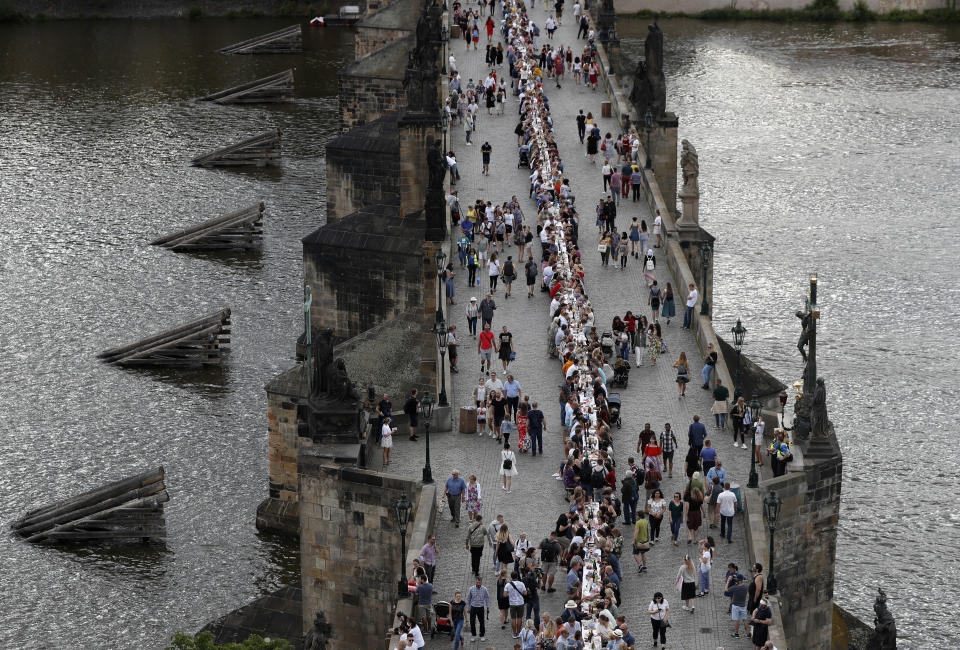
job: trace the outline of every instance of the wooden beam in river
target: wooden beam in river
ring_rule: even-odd
[[[280,129],[273,129],[232,145],[227,146],[204,155],[195,158],[190,162],[194,166],[210,167],[215,166],[262,166],[278,164],[281,156],[281,139],[282,133]]]
[[[262,243],[262,233],[264,203],[259,202],[183,230],[166,235],[151,242],[151,244],[177,251],[227,249],[249,249],[258,248]]]
[[[96,489],[30,511],[10,525],[13,531],[30,542],[78,541],[101,540],[142,540],[165,537],[163,504],[170,500],[164,482],[164,468],[159,468],[113,482]]]
[[[251,38],[220,49],[219,53],[230,54],[275,54],[298,53],[303,52],[302,33],[302,26],[298,24],[274,32]]]
[[[198,101],[210,101],[220,104],[243,103],[270,103],[291,102],[294,98],[294,78],[293,69],[289,69],[282,72],[255,80],[203,97]]]
[[[97,355],[104,363],[126,366],[167,366],[196,367],[221,364],[221,348],[230,342],[230,309],[223,309],[215,313],[153,335],[130,344],[106,350]]]

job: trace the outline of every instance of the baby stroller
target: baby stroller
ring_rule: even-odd
[[[433,604],[433,610],[435,615],[434,620],[434,625],[431,630],[431,640],[438,633],[448,633],[452,640],[454,629],[451,615],[451,607],[449,602],[445,601],[441,601]]]
[[[620,429],[622,425],[621,418],[621,407],[622,403],[619,393],[610,393],[607,398],[608,408],[610,416],[610,422],[615,423],[618,429]]]
[[[614,353],[614,347],[615,341],[612,332],[606,331],[601,334],[600,341],[601,347],[604,354],[607,358],[612,358]]]
[[[518,169],[524,167],[529,168],[530,166],[529,147],[519,147]]]
[[[630,368],[628,363],[622,359],[618,359],[614,368],[614,375],[612,380],[612,384],[619,387],[625,388],[628,384]]]

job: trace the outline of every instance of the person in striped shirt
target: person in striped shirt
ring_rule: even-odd
[[[659,436],[659,440],[662,453],[663,466],[668,469],[668,477],[672,478],[673,466],[673,459],[677,444],[677,440],[673,431],[669,423],[665,423],[664,429]]]

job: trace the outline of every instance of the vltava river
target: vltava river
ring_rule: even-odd
[[[680,115],[680,137],[689,139],[700,153],[701,224],[718,238],[715,265],[715,328],[724,336],[740,316],[749,331],[745,352],[788,384],[799,378],[803,366],[795,345],[800,330],[793,312],[801,306],[809,272],[820,274],[819,370],[827,383],[829,412],[837,430],[845,461],[835,600],[871,623],[877,585],[886,588],[904,648],[939,648],[956,645],[954,604],[959,567],[960,510],[956,507],[956,414],[960,385],[955,337],[960,304],[960,222],[960,113],[960,28],[922,25],[797,25],[663,20],[669,109]],[[641,55],[648,21],[617,21],[628,54]]]

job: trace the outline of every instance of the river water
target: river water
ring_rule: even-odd
[[[739,316],[748,330],[745,352],[789,385],[803,370],[795,345],[800,330],[793,312],[801,307],[809,272],[819,273],[821,317],[817,366],[828,387],[828,406],[844,455],[845,465],[835,598],[869,623],[877,585],[886,588],[904,648],[955,647],[957,640],[952,608],[960,562],[955,550],[960,531],[960,512],[955,504],[955,413],[960,391],[960,373],[953,352],[959,303],[960,171],[960,28],[923,25],[802,25],[664,20],[667,105],[680,116],[680,137],[689,139],[699,152],[702,225],[716,236],[714,312],[716,330],[726,336]],[[620,19],[617,27],[627,53],[635,59],[642,53],[647,21]]]
[[[27,508],[162,463],[172,500],[167,507],[168,542],[163,550],[63,550],[33,546],[1,534],[0,645],[7,648],[161,648],[175,630],[191,631],[298,574],[297,548],[255,533],[255,508],[267,491],[265,382],[293,363],[296,336],[302,331],[302,263],[300,238],[324,222],[324,143],[337,133],[336,71],[350,58],[351,33],[333,29],[309,32],[304,56],[228,56],[215,53],[218,47],[292,24],[290,20],[206,20],[198,21],[73,21],[26,25],[0,25],[0,207],[4,232],[0,242],[0,331],[3,428],[0,434],[0,510],[3,527]],[[108,367],[94,359],[99,351],[223,307],[233,308],[232,349],[221,372],[141,372]],[[259,200],[266,202],[264,250],[258,255],[180,255],[147,244],[155,237]],[[281,170],[228,171],[189,168],[189,158],[275,126],[284,130]],[[210,105],[193,98],[295,65],[297,103],[279,107]]]
[[[0,280],[0,328],[3,431],[0,435],[0,511],[4,525],[28,507],[161,463],[173,498],[167,509],[168,541],[161,550],[64,550],[31,546],[1,535],[0,644],[13,648],[88,647],[159,648],[177,630],[189,631],[298,575],[296,548],[254,530],[255,507],[266,494],[265,382],[292,363],[295,338],[300,330],[301,237],[324,221],[324,143],[336,134],[336,72],[351,56],[349,31],[309,31],[303,56],[231,57],[216,54],[217,47],[288,25],[290,20],[197,21],[122,21],[0,25]],[[948,551],[960,532],[949,451],[952,413],[960,388],[949,339],[957,309],[957,196],[960,32],[929,26],[836,27],[706,23],[665,20],[669,106],[681,115],[681,135],[696,143],[701,157],[702,220],[719,239],[716,263],[716,323],[721,331],[741,315],[749,330],[747,352],[785,381],[798,377],[796,310],[808,271],[820,272],[822,316],[820,356],[846,464],[836,600],[868,619],[876,584],[888,587],[907,648],[928,648],[950,639],[947,607],[960,564]],[[96,352],[223,306],[233,308],[232,349],[222,372],[136,372],[107,367],[94,360]],[[179,255],[146,245],[157,236],[259,199],[267,203],[264,250],[258,255]],[[227,171],[189,168],[190,157],[277,125],[284,130],[284,162],[281,170]],[[225,107],[194,103],[192,98],[292,66],[297,67],[297,103],[279,107]],[[646,26],[620,20],[626,50],[636,49]]]

